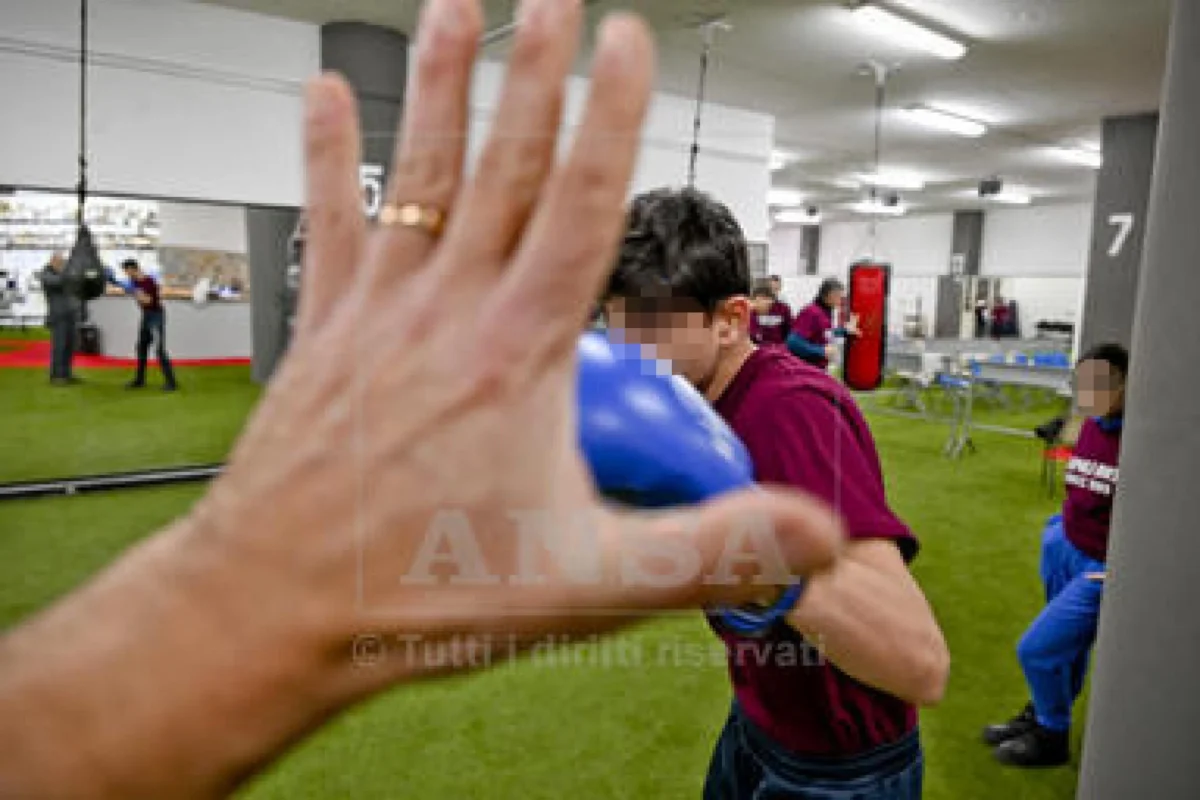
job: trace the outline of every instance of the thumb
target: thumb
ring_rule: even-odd
[[[730,495],[702,506],[666,513],[627,512],[614,515],[604,538],[608,563],[616,568],[621,578],[607,583],[592,600],[601,607],[638,613],[680,608],[735,606],[774,597],[778,589],[793,583],[796,579],[830,568],[837,557],[842,539],[841,522],[829,507],[810,497],[793,491],[757,489]]]

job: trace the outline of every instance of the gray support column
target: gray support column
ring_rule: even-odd
[[[363,139],[363,161],[365,166],[379,169],[384,177],[390,170],[396,130],[402,114],[407,80],[408,37],[398,31],[358,22],[334,22],[321,26],[321,62],[323,70],[333,70],[342,74],[354,89],[358,98]]]
[[[819,225],[812,225],[802,227],[801,250],[801,258],[805,266],[805,274],[812,275],[818,274],[820,253],[821,229]]]
[[[961,274],[971,276],[980,275],[980,270],[984,223],[984,212],[977,210],[956,211],[953,218],[952,259],[955,264],[961,262]]]
[[[1091,249],[1082,314],[1082,329],[1078,338],[1081,351],[1101,342],[1114,341],[1129,345],[1146,228],[1148,204],[1154,168],[1154,156],[1158,123],[1157,113],[1106,119],[1103,125],[1103,145],[1104,165],[1098,176],[1094,212]]]
[[[384,183],[390,171],[397,128],[402,115],[407,80],[408,38],[398,31],[357,22],[335,22],[321,26],[321,69],[337,71],[344,76],[357,95],[363,143],[363,163],[360,168],[365,210],[373,216],[381,202]],[[247,216],[248,246],[252,280],[254,349],[253,374],[256,381],[268,380],[285,349],[290,333],[286,313],[293,300],[287,297],[286,273],[290,258],[288,243],[298,219],[296,212],[273,209],[250,209]]]
[[[1200,162],[1195,148],[1200,139],[1200,2],[1177,0],[1175,7],[1146,249],[1133,325],[1133,347],[1119,490],[1098,641],[1079,797],[1088,800],[1192,800],[1200,796],[1195,740],[1200,727],[1200,579],[1200,538],[1197,534],[1196,493],[1200,462],[1197,434],[1200,426],[1200,316],[1195,311],[1200,292],[1200,271],[1194,267],[1200,248]]]
[[[250,267],[252,356],[252,379],[262,384],[268,380],[286,349],[289,336],[287,313],[289,299],[287,294],[286,275],[289,258],[289,240],[296,227],[299,216],[298,210],[282,208],[249,207],[246,214],[247,238],[247,253]]]

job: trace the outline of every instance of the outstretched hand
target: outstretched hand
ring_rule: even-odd
[[[830,565],[841,537],[832,512],[793,493],[762,491],[735,496],[686,513],[647,515],[613,511],[601,504],[579,451],[575,423],[575,344],[614,257],[652,85],[653,43],[643,23],[627,14],[608,18],[598,36],[587,101],[569,155],[555,163],[566,78],[575,60],[582,18],[580,0],[523,0],[509,69],[489,138],[471,178],[464,175],[471,75],[484,20],[477,0],[431,0],[422,18],[410,94],[384,208],[421,207],[445,214],[444,233],[403,225],[371,226],[363,219],[358,178],[360,140],[354,96],[343,80],[330,75],[313,81],[306,98],[307,236],[301,303],[292,347],[232,455],[228,470],[187,518],[143,546],[9,643],[10,665],[34,658],[39,669],[16,678],[0,671],[0,720],[31,719],[41,697],[61,714],[39,717],[32,733],[0,730],[0,773],[20,762],[69,795],[172,796],[223,792],[322,719],[370,693],[433,670],[377,637],[416,637],[460,649],[498,635],[525,644],[547,633],[574,634],[611,629],[658,610],[744,602],[762,597],[765,587]],[[748,560],[728,551],[731,533],[769,530],[773,549]],[[75,760],[38,741],[38,734],[77,743]],[[95,711],[94,719],[61,717],[72,706]],[[358,648],[365,634],[375,643],[367,667]],[[782,568],[764,576],[764,557]],[[439,668],[470,668],[467,658]],[[65,681],[79,697],[63,699]]]

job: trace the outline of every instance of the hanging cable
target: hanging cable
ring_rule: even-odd
[[[731,26],[723,19],[714,19],[699,26],[703,39],[703,45],[701,53],[699,76],[694,118],[693,137],[690,152],[687,185],[690,189],[695,187],[696,170],[700,147],[700,137],[703,107],[705,98],[707,77],[711,52],[715,43],[716,31],[731,31]]]
[[[890,71],[888,67],[878,61],[868,61],[859,71],[873,77],[875,86],[874,111],[874,136],[873,159],[874,180],[868,191],[868,199],[871,204],[883,204],[879,183],[881,176],[882,166],[883,122],[886,99],[886,84]],[[875,260],[877,256],[878,213],[870,213],[868,223],[868,236],[871,260]]]
[[[81,20],[80,65],[79,147],[78,165],[79,169],[79,178],[77,186],[78,207],[77,212],[77,225],[84,225],[84,210],[87,194],[87,173],[88,169],[86,131],[87,109],[87,99],[88,15],[88,0],[81,0],[80,5]]]

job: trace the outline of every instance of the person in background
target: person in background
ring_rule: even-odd
[[[823,370],[828,368],[829,363],[837,354],[834,336],[857,335],[856,320],[852,319],[844,328],[834,328],[834,318],[841,306],[846,293],[843,284],[834,277],[823,281],[813,302],[797,314],[786,341],[789,350],[803,360]]]
[[[754,289],[751,300],[754,311],[750,321],[750,337],[756,344],[784,344],[792,325],[791,311],[789,306],[778,299],[777,291],[771,285],[760,285]]]
[[[770,275],[768,281],[776,302],[786,310],[786,314],[790,325],[793,315],[791,307],[783,298],[783,282],[781,277],[777,275]]]
[[[142,271],[136,259],[128,259],[122,263],[122,268],[128,278],[129,286],[141,311],[141,319],[137,344],[137,370],[134,380],[128,384],[128,388],[135,389],[144,387],[148,356],[152,344],[156,344],[156,353],[164,378],[164,391],[175,391],[178,386],[170,359],[165,346],[165,314],[157,281],[151,276]]]
[[[52,347],[50,381],[53,386],[67,386],[81,382],[73,373],[72,367],[80,308],[79,300],[69,292],[64,272],[66,260],[62,252],[55,252],[39,276],[47,304],[47,324],[51,331]]]
[[[989,315],[986,301],[981,299],[976,302],[974,313],[975,320],[974,337],[978,339],[986,337]]]
[[[993,339],[999,339],[1009,336],[1011,310],[1008,304],[1001,298],[997,297],[990,316],[991,324],[991,334]]]
[[[1069,735],[1073,703],[1081,691],[1095,637],[1104,582],[1112,512],[1119,481],[1119,454],[1123,424],[1124,394],[1129,356],[1120,344],[1103,344],[1092,349],[1079,360],[1075,376],[1078,409],[1089,415],[1081,431],[1065,475],[1066,496],[1061,513],[1050,518],[1042,534],[1041,575],[1047,604],[1020,640],[1016,651],[1033,699],[1010,721],[985,728],[983,738],[1003,764],[1022,767],[1065,765],[1070,759]]]
[[[756,348],[748,336],[750,279],[744,234],[728,208],[708,195],[687,189],[654,191],[634,198],[622,248],[604,296],[610,325],[626,341],[646,346],[701,392],[747,446],[759,484],[795,487],[829,504],[843,518],[846,537],[842,558],[825,577],[811,578],[790,614],[759,638],[742,637],[713,620],[711,625],[725,643],[734,698],[725,727],[715,746],[703,795],[706,800],[857,798],[861,800],[919,800],[924,771],[915,706],[936,704],[943,695],[950,657],[935,617],[907,566],[918,550],[917,538],[889,507],[873,436],[849,392],[829,375],[809,368],[779,348]]]

